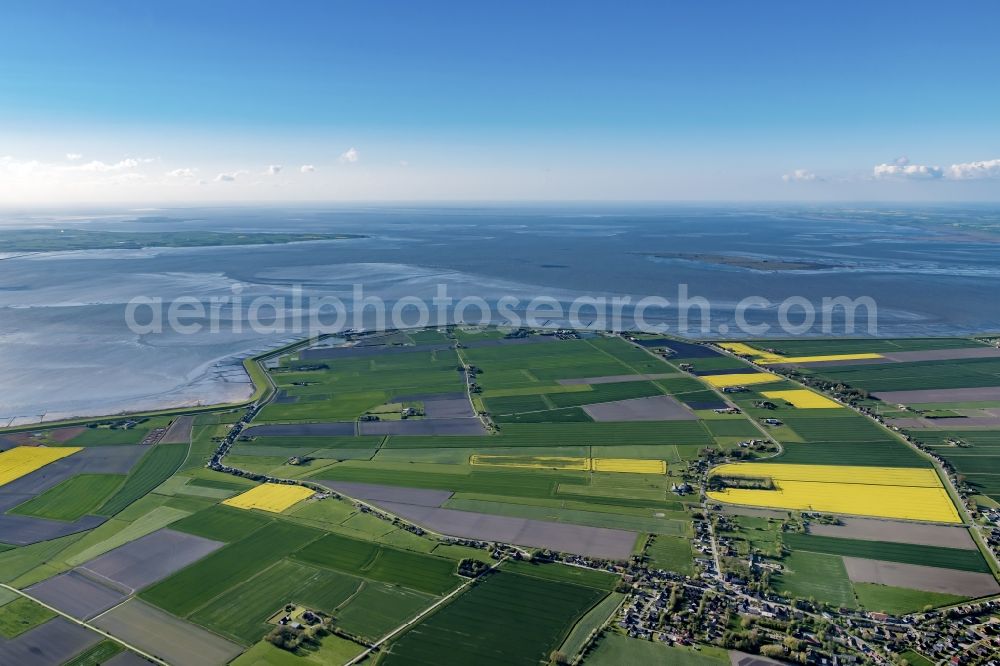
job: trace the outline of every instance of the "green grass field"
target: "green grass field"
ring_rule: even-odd
[[[662,395],[663,391],[653,382],[647,381],[595,384],[590,392],[577,392],[552,394],[546,397],[557,407],[569,407],[643,397]]]
[[[707,389],[698,389],[674,394],[679,401],[689,406],[700,409],[703,404],[716,404],[723,407],[724,405],[717,395],[712,391]]]
[[[527,505],[560,509],[572,509],[620,515],[674,519],[687,521],[690,517],[679,501],[664,499],[663,486],[653,483],[648,490],[640,487],[604,487],[592,485],[559,485],[554,498],[491,495],[483,493],[454,493],[450,501],[474,500],[485,502],[495,502]]]
[[[328,534],[292,555],[295,560],[360,576],[377,581],[400,585],[429,594],[442,594],[457,586],[459,582],[454,561],[393,548],[334,534]]]
[[[514,560],[502,564],[502,571],[558,582],[570,583],[607,591],[611,591],[615,586],[618,580],[617,576],[608,572],[569,566],[560,564],[527,562]]]
[[[899,656],[906,661],[907,666],[934,666],[934,662],[913,650],[907,650],[899,654]]]
[[[933,448],[934,452],[949,462],[962,476],[965,482],[976,492],[995,500],[1000,500],[1000,430],[907,430],[907,434],[920,442]],[[948,446],[948,439],[957,439],[969,444],[968,448]]]
[[[40,517],[56,520],[73,521],[85,515],[94,513],[103,503],[122,483],[126,477],[122,475],[94,474],[82,474],[71,478],[11,510],[10,513]]]
[[[533,666],[546,660],[551,652],[561,644],[578,619],[606,595],[605,591],[581,585],[554,581],[512,573],[499,572],[491,575],[394,642],[385,656],[384,664],[432,663],[444,666],[451,664],[488,663],[521,664]]]
[[[541,344],[475,348],[463,350],[463,354],[470,362],[481,369],[480,382],[485,388],[510,388],[514,385],[529,385],[533,383],[563,379],[615,375],[634,374],[636,370],[617,359],[614,355],[602,352],[587,340],[575,340]],[[668,366],[659,363],[660,372],[669,372]],[[501,381],[496,383],[491,379],[493,374],[500,375]],[[618,341],[625,348],[629,347],[626,342]]]
[[[126,508],[127,506],[150,492],[172,475],[181,465],[187,455],[188,446],[184,444],[156,445],[149,451],[127,477],[119,489],[98,510],[98,514],[112,516]]]
[[[224,547],[140,593],[141,598],[175,615],[185,617],[234,586],[241,585],[248,579],[322,535],[320,531],[284,522],[275,522],[241,540]]]
[[[585,484],[585,472],[552,472],[541,470],[471,470],[468,466],[429,465],[397,463],[370,465],[355,461],[347,461],[334,467],[323,470],[319,478],[425,488],[437,488],[457,491],[480,492],[502,495],[549,497],[554,493],[557,485],[562,482]],[[438,469],[426,469],[431,466]]]
[[[56,556],[60,552],[82,538],[83,534],[75,534],[41,542],[0,552],[0,582],[9,583],[14,580]]]
[[[328,534],[312,544],[296,553],[295,559],[305,562],[350,573],[358,573],[373,562],[378,552],[379,548],[377,544],[344,537],[332,534]]]
[[[91,647],[64,664],[64,666],[100,666],[108,662],[112,658],[124,651],[124,648],[116,642],[106,639]]]
[[[698,421],[666,421],[662,422],[621,422],[542,424],[510,424],[503,426],[500,437],[490,437],[489,446],[547,446],[570,445],[601,445],[605,446],[650,444],[711,445],[714,441],[706,429]],[[400,438],[390,438],[387,446],[391,447],[397,444]]]
[[[689,398],[690,394],[698,393],[707,395],[713,400],[718,401],[718,395],[707,388],[705,384],[691,376],[685,375],[677,377],[656,380],[656,384],[666,390],[669,394],[674,395],[681,399]]]
[[[361,573],[367,578],[378,581],[385,582],[432,594],[443,594],[456,587],[460,581],[456,573],[455,562],[445,559],[388,547],[380,547],[375,560]]]
[[[630,638],[624,635],[612,632],[606,632],[597,643],[595,648],[586,658],[584,662],[585,666],[614,666],[646,664],[660,664],[674,666],[727,666],[730,662],[726,651],[720,648],[700,646],[698,650],[689,647],[677,646],[670,646],[660,643]]]
[[[676,502],[666,499],[669,477],[658,475],[593,474],[576,472],[521,469],[491,469],[452,465],[434,465],[397,463],[376,465],[348,461],[321,471],[318,478],[423,488],[433,488],[489,496],[491,501],[501,501],[505,498],[561,499],[581,503],[573,505],[572,509],[589,510],[583,503],[598,505],[606,512],[612,506],[676,509]],[[518,502],[514,503],[548,505],[548,502]],[[603,518],[581,514],[582,517],[603,521]],[[665,530],[673,529],[656,522]],[[631,477],[640,477],[634,482]],[[653,518],[652,511],[647,516]]]
[[[311,450],[322,449],[338,450],[343,449],[358,449],[377,448],[383,440],[382,436],[352,436],[290,437],[256,436],[252,442],[241,442],[237,445],[242,453],[257,448],[307,448]]]
[[[720,370],[740,369],[745,368],[747,364],[741,360],[727,356],[705,357],[683,357],[670,358],[671,363],[678,365],[682,363],[689,363],[693,365],[696,371],[701,372]]]
[[[644,445],[711,445],[715,442],[706,428],[696,421],[662,421],[656,422],[550,423],[517,423],[503,424],[499,435],[486,437],[449,436],[445,437],[421,436],[390,436],[382,449],[404,448],[422,448],[543,447],[592,445],[615,446]]]
[[[783,559],[784,570],[772,578],[771,587],[779,593],[806,599],[810,598],[839,607],[854,608],[857,604],[851,582],[841,557],[813,552],[794,551]]]
[[[876,611],[899,615],[922,611],[926,609],[961,602],[965,597],[949,594],[938,593],[866,583],[854,583],[854,588],[859,604],[867,610]]]
[[[241,492],[247,490],[255,485],[252,480],[222,474],[214,471],[215,476],[211,478],[194,477],[189,480],[187,486],[217,489],[239,491]]]
[[[744,418],[727,419],[722,420],[718,420],[714,419],[705,421],[705,425],[711,434],[715,437],[738,437],[748,439],[761,439],[761,433],[754,425]]]
[[[693,553],[690,538],[686,537],[657,535],[646,551],[650,567],[672,571],[688,575],[693,575],[694,571]]]
[[[966,475],[1000,475],[1000,450],[972,449],[957,449],[955,450],[938,450],[940,454],[953,464],[957,471]]]
[[[737,526],[736,531],[728,531],[723,534],[739,542],[745,542],[746,546],[740,548],[741,554],[749,554],[750,548],[754,548],[761,553],[770,557],[779,557],[781,552],[779,524],[769,522],[766,518],[746,516],[735,516],[731,519]]]
[[[977,572],[990,573],[989,567],[978,550],[972,550],[932,546],[848,539],[796,533],[785,533],[783,537],[785,545],[795,551],[807,551],[832,555],[849,556],[912,564]]]
[[[270,628],[266,620],[288,603],[299,603],[309,608],[331,614],[358,589],[362,581],[357,578],[287,560],[281,560],[245,582],[235,586],[190,616],[191,620],[225,636],[247,645],[259,640]]]
[[[0,606],[0,637],[7,639],[13,638],[43,623],[56,616],[55,613],[36,603],[26,598],[20,596]]]
[[[932,463],[897,440],[887,439],[879,442],[782,442],[784,450],[780,456],[761,461],[794,464],[843,465],[885,467],[905,467],[912,468],[929,467]]]
[[[896,437],[867,418],[849,410],[804,410],[788,409],[775,411],[747,409],[753,416],[775,416],[784,422],[784,427],[769,430],[776,439],[783,444],[784,451],[779,457],[769,459],[770,462],[795,464],[823,464],[902,467],[929,467],[931,463]]]
[[[515,395],[503,397],[488,397],[485,402],[486,406],[490,412],[496,415],[501,415],[526,412],[549,410],[554,408],[554,403],[546,399],[543,395]]]
[[[236,417],[231,414],[208,414],[197,417],[192,432],[192,438],[189,455],[182,465],[181,471],[188,472],[194,472],[202,470],[211,457],[218,445],[212,437],[224,437],[228,430],[228,425],[211,421],[235,421]],[[211,416],[217,417],[214,419],[205,418]]]
[[[811,372],[835,382],[840,382],[856,388],[874,392],[925,389],[943,389],[1000,386],[1000,359],[953,359],[945,361],[925,361],[876,365],[841,366],[818,369]]]
[[[600,629],[608,620],[625,599],[627,595],[623,593],[613,592],[599,602],[578,621],[560,647],[559,651],[571,658],[579,653],[584,647],[591,634]]]
[[[331,633],[323,638],[318,646],[310,645],[306,647],[301,647],[293,653],[277,647],[265,640],[260,641],[230,663],[234,666],[326,666],[330,664],[345,664],[364,650],[363,646]]]
[[[645,374],[669,372],[674,368],[662,360],[618,337],[594,337],[587,340],[591,346],[603,354],[614,358],[636,373]]]
[[[782,412],[780,418],[800,436],[806,441],[815,442],[879,442],[891,439],[886,431],[868,419],[849,410],[819,410],[819,414],[814,410],[788,410]]]
[[[189,516],[173,524],[172,528],[181,531],[212,539],[227,542],[237,541],[246,537],[258,529],[271,522],[271,519],[263,515],[222,505],[216,505]]]
[[[581,391],[588,392],[592,390],[591,385],[581,384],[570,384],[566,385],[554,383],[550,384],[537,383],[522,387],[502,389],[487,389],[481,394],[486,399],[525,396],[537,397],[546,394],[555,393],[576,392]]]
[[[421,611],[436,601],[436,597],[405,588],[379,583],[364,582],[360,592],[336,613],[338,627],[352,634],[374,640],[416,616]]]
[[[310,422],[354,420],[367,411],[390,401],[395,395],[462,391],[464,386],[461,374],[457,371],[459,363],[457,354],[452,350],[430,352],[416,350],[412,352],[369,357],[337,359],[336,363],[325,363],[326,368],[303,371],[297,368],[324,364],[323,360],[294,362],[283,356],[280,371],[271,372],[272,379],[286,397],[296,402],[269,403],[256,418],[260,422]]]
[[[407,337],[415,344],[430,344],[444,342],[448,340],[445,334],[435,329],[423,329],[425,330],[407,331]],[[458,330],[455,334],[457,338],[462,332]]]
[[[494,415],[493,419],[496,424],[517,423],[556,423],[579,422],[593,422],[592,418],[580,407],[568,407],[541,411]]]

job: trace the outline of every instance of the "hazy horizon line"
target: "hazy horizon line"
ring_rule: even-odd
[[[670,199],[423,199],[410,200],[401,199],[316,200],[268,200],[160,202],[138,201],[117,201],[99,202],[87,201],[46,204],[34,202],[21,204],[0,203],[0,211],[105,208],[127,209],[133,212],[152,212],[158,210],[194,208],[204,209],[219,208],[266,207],[365,206],[395,207],[402,206],[426,207],[473,206],[507,207],[532,206],[712,206],[724,207],[745,206],[832,206],[836,207],[859,206],[898,207],[956,206],[983,207],[1000,206],[1000,200],[919,200],[915,201],[889,200],[834,200]]]

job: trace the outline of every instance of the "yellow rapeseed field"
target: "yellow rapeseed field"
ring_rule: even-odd
[[[776,359],[760,359],[759,362],[763,364],[790,363],[810,363],[828,361],[836,361],[859,360],[884,358],[881,354],[875,353],[856,353],[852,354],[830,355],[822,355],[791,357],[785,357],[777,356]]]
[[[630,459],[608,458],[594,458],[592,461],[593,471],[600,472],[614,472],[648,474],[666,474],[667,470],[667,465],[665,461],[654,459]]]
[[[271,512],[279,513],[310,496],[315,492],[305,487],[296,485],[270,483],[264,483],[234,497],[222,502],[226,505],[243,509],[258,509]]]
[[[769,508],[799,510],[912,520],[956,523],[961,521],[956,509],[934,470],[922,468],[863,467],[857,466],[734,463],[722,465],[711,471],[714,475],[772,479],[776,489],[749,489],[733,488],[707,492],[710,498],[723,502]]]
[[[716,388],[721,388],[745,385],[766,383],[780,381],[782,378],[772,374],[763,372],[759,373],[745,373],[722,375],[714,375],[702,376],[701,378],[709,383]]]
[[[474,454],[470,458],[471,465],[481,465],[536,469],[558,469],[562,470],[654,474],[666,474],[667,466],[666,461],[655,459],[630,459],[544,456],[510,456]]]
[[[743,343],[720,343],[719,346],[729,351],[738,355],[750,356],[759,362],[780,362],[783,356],[755,348]]]
[[[798,408],[821,409],[831,409],[842,408],[842,405],[824,396],[809,390],[803,389],[791,390],[764,392],[761,394],[767,398],[787,402]]]
[[[755,356],[761,353],[762,351],[743,343],[738,342],[734,343],[719,343],[719,346],[736,354],[739,354],[751,356]]]
[[[0,454],[0,487],[41,468],[55,461],[73,454],[81,450],[81,447],[52,447],[18,446]]]
[[[755,348],[744,343],[719,343],[719,346],[736,354],[753,357],[756,362],[763,364],[806,363],[827,361],[876,359],[884,357],[879,353],[871,353],[837,354],[789,357]]]
[[[734,477],[768,477],[773,479],[833,483],[856,483],[874,485],[930,487],[941,487],[941,482],[935,471],[929,468],[903,468],[833,465],[790,464],[774,463],[727,463],[714,468],[710,474]]]

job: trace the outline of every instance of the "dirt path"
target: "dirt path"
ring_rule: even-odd
[[[496,570],[508,558],[504,557],[493,565],[485,572],[478,577],[469,580],[438,601],[409,620],[391,631],[375,642],[363,652],[344,664],[344,666],[350,666],[360,662],[380,646],[408,628],[418,623],[425,617],[464,591],[482,577]]]

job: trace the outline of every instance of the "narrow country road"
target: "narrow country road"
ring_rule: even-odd
[[[100,635],[121,645],[146,659],[163,666],[170,666],[167,662],[144,651],[139,648],[124,641],[108,633],[85,621],[79,620],[45,603],[25,592],[9,585],[0,583],[0,588],[13,592],[40,605],[54,613],[76,624],[84,627]]]

